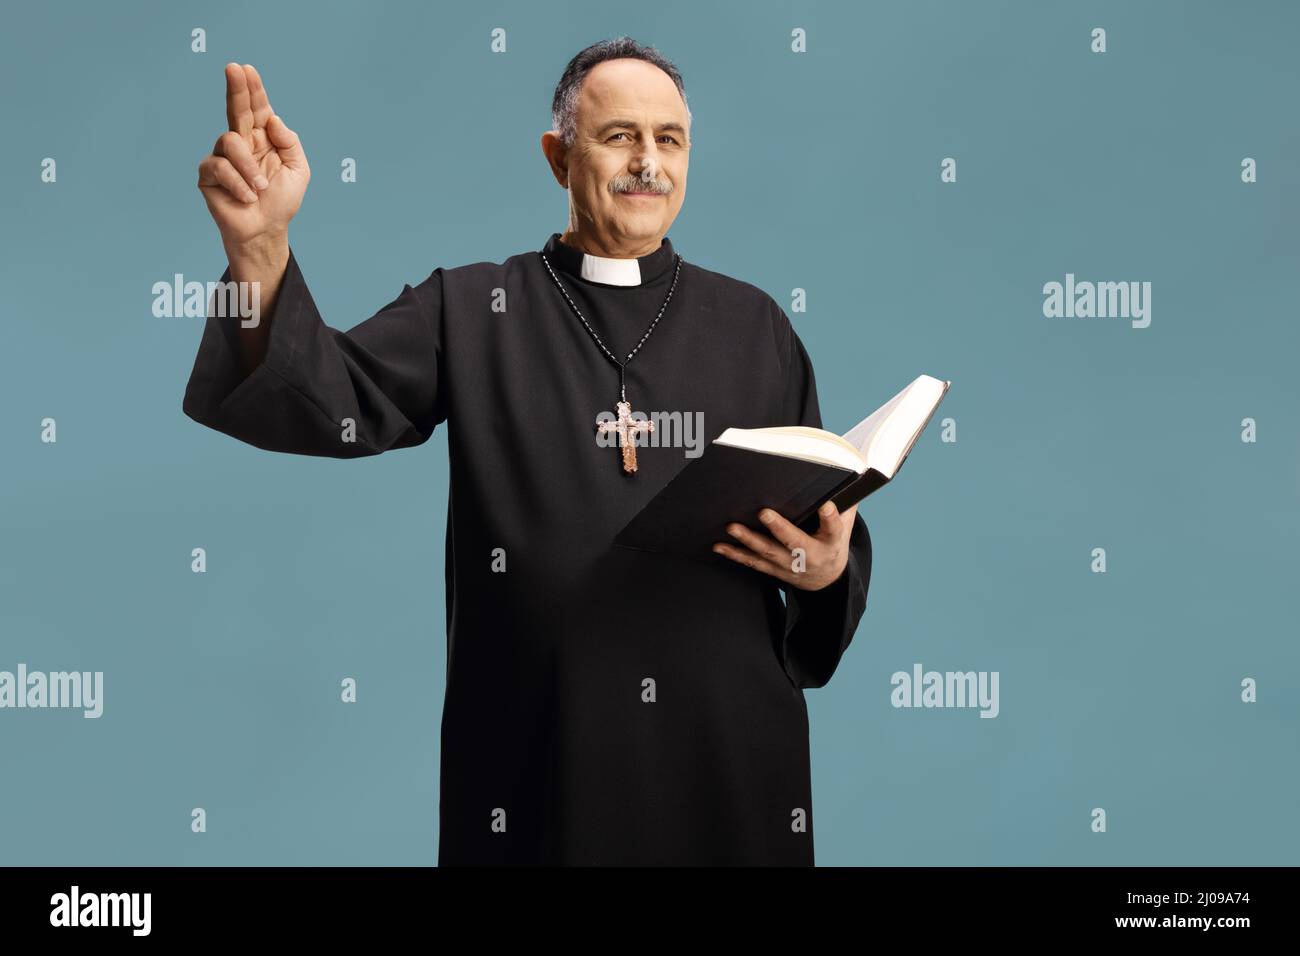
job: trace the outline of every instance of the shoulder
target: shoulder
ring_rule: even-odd
[[[777,313],[781,311],[774,299],[764,290],[753,284],[722,273],[707,269],[686,261],[683,265],[683,276],[698,282],[707,294],[720,299],[725,299],[729,306],[745,308],[748,312],[768,314]]]
[[[519,253],[499,261],[484,260],[453,266],[438,266],[414,288],[421,298],[429,301],[437,307],[453,306],[459,301],[482,301],[481,292],[500,288],[504,289],[542,266],[537,251]]]
[[[441,266],[434,269],[429,278],[436,281],[454,284],[501,278],[531,267],[534,259],[540,264],[540,258],[537,252],[526,252],[514,255],[499,261],[483,260],[455,266]]]
[[[703,287],[704,307],[714,309],[743,324],[739,334],[769,336],[783,368],[794,333],[790,320],[782,307],[769,293],[752,283],[686,262],[683,268],[684,277],[694,278]]]

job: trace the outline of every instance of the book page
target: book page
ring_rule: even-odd
[[[885,421],[900,404],[911,385],[909,385],[848,432],[842,436],[865,456],[869,449],[873,438],[883,425]]]
[[[807,426],[781,426],[753,429],[727,428],[714,442],[843,468],[862,474],[869,466],[889,478],[893,477],[950,383],[922,374],[843,436]]]
[[[820,430],[794,426],[758,429],[727,428],[713,443],[749,449],[754,451],[809,461],[860,473],[866,471],[866,462],[854,448],[828,440],[840,438]]]
[[[921,376],[885,406],[893,406],[888,413],[867,438],[868,446],[865,452],[869,466],[892,479],[945,392],[948,384],[929,376]]]

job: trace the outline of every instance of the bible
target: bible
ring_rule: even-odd
[[[707,560],[719,557],[711,551],[713,543],[734,541],[725,528],[734,521],[766,535],[767,531],[756,516],[763,507],[771,508],[809,534],[819,527],[818,508],[831,499],[842,512],[890,482],[897,474],[952,382],[922,374],[842,436],[821,429],[795,425],[750,429],[728,428],[712,441],[700,457],[683,468],[614,538],[614,547],[672,554]]]

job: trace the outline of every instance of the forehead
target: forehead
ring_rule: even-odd
[[[650,63],[635,59],[616,59],[600,63],[587,74],[581,88],[577,106],[579,125],[591,125],[616,114],[639,118],[644,116],[653,120],[675,120],[685,125],[687,121],[685,105],[672,79],[662,70]]]

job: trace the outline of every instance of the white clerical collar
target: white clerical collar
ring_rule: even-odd
[[[581,267],[581,277],[587,280],[611,285],[632,286],[641,284],[642,277],[638,258],[625,259],[600,257],[584,252]]]
[[[679,259],[668,236],[664,235],[659,247],[647,255],[631,258],[613,258],[588,254],[574,246],[562,241],[559,233],[552,233],[541,250],[542,257],[547,257],[566,273],[596,285],[635,287],[663,279],[674,261]]]

